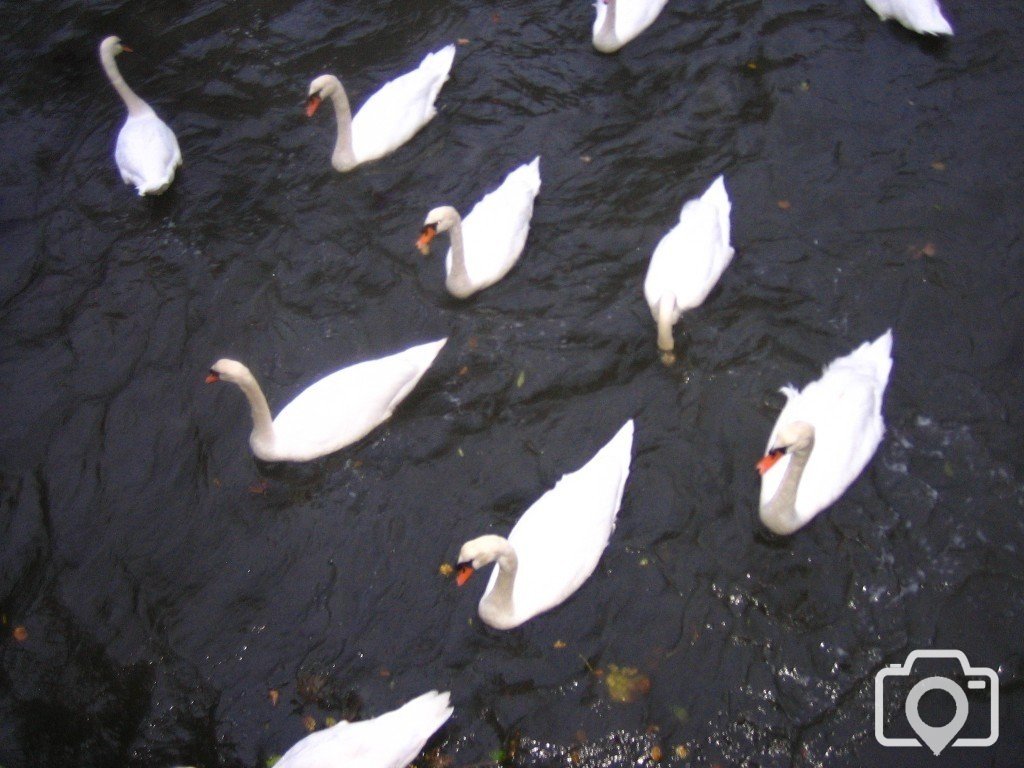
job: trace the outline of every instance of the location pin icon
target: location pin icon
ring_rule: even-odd
[[[966,722],[968,715],[968,699],[961,687],[947,678],[935,676],[922,680],[912,688],[907,698],[905,706],[907,720],[921,741],[937,756],[954,740]],[[955,713],[950,722],[940,727],[929,726],[920,716],[918,710],[920,699],[931,690],[942,690],[950,694],[955,704]]]

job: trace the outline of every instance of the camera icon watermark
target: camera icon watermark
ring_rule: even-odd
[[[985,747],[995,743],[999,734],[999,690],[997,673],[992,669],[984,667],[971,667],[965,654],[958,650],[915,650],[910,653],[903,664],[892,664],[878,672],[875,677],[875,738],[885,747],[916,747],[924,745],[937,756],[947,747]],[[951,699],[954,706],[952,717],[943,726],[926,723],[920,712],[922,698],[933,691],[943,692]],[[906,723],[917,738],[886,734],[886,698],[898,693],[903,700]],[[923,660],[941,660],[958,662],[960,668],[950,676],[934,675],[915,680],[921,674],[914,671],[915,664]],[[980,726],[981,734],[961,735],[972,711],[968,692],[973,693],[975,699],[980,701],[974,709],[976,731]],[[913,681],[909,691],[895,691],[897,684],[905,686]],[[964,679],[967,689],[953,678]]]

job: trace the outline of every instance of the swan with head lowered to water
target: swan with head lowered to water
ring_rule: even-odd
[[[229,381],[240,387],[249,402],[253,423],[250,445],[255,455],[265,461],[307,461],[329,454],[355,442],[389,418],[396,407],[412,390],[430,366],[447,340],[446,338],[412,347],[386,357],[362,362],[339,370],[317,381],[297,396],[273,419],[265,396],[255,378],[246,366],[234,360],[220,359],[211,368],[205,382]]]
[[[852,352],[831,362],[818,380],[810,383],[800,392],[789,386],[781,389],[788,399],[769,438],[766,455],[756,464],[762,479],[760,499],[760,519],[775,534],[788,535],[802,527],[839,498],[862,471],[876,451],[884,432],[881,407],[891,368],[892,333],[888,331],[873,342],[865,342]]]
[[[653,253],[644,284],[644,293],[657,327],[657,341],[663,363],[669,365],[675,362],[673,328],[684,311],[699,306],[707,297],[732,259],[734,251],[730,244],[730,218],[731,206],[723,177],[719,176],[701,197],[686,202],[682,208],[678,222],[661,240]]]
[[[540,189],[539,156],[510,172],[500,186],[480,199],[464,220],[453,206],[444,206],[433,209],[427,215],[416,244],[421,253],[429,255],[429,244],[438,233],[449,232],[450,246],[446,256],[446,286],[450,294],[458,298],[465,298],[496,283],[510,271],[521,255],[527,239],[534,207],[534,200]]]
[[[353,722],[344,720],[326,729],[312,733],[294,744],[276,763],[277,768],[405,768],[419,755],[428,739],[446,722],[453,712],[448,692],[431,691],[413,699],[397,709],[368,720]]]
[[[478,607],[479,616],[486,624],[497,629],[510,629],[560,604],[573,594],[594,571],[614,529],[630,467],[634,426],[632,419],[580,469],[561,478],[558,483],[525,511],[506,539],[496,535],[482,536],[463,544],[458,557],[457,583],[463,586],[476,569],[497,562]]]
[[[120,73],[114,57],[130,48],[123,46],[118,36],[109,36],[100,43],[99,53],[102,65],[111,84],[124,102],[128,116],[118,135],[115,148],[115,160],[124,182],[135,186],[140,196],[162,194],[173,181],[177,167],[182,163],[181,153],[174,132],[156,114],[150,106],[132,91]]]
[[[596,16],[593,27],[592,40],[595,49],[603,53],[613,53],[636,37],[652,24],[666,4],[668,0],[598,0],[595,4]]]
[[[363,163],[383,157],[407,142],[436,115],[434,103],[449,74],[455,55],[455,47],[453,43],[436,52],[428,54],[417,68],[390,81],[369,97],[353,118],[347,94],[336,76],[327,74],[315,78],[310,84],[306,112],[311,117],[323,101],[328,99],[333,103],[337,124],[337,134],[331,162],[336,171],[345,172]]]

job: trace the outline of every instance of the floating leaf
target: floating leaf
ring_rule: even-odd
[[[337,720],[333,717],[329,716],[325,718],[325,727],[329,728],[337,725]]]
[[[265,763],[265,768],[271,768],[278,763],[283,755],[281,754],[273,754],[268,757]]]
[[[448,563],[442,563],[439,567],[439,574],[446,577],[451,577],[454,572],[454,569],[452,565]]]
[[[688,748],[684,745],[680,744],[681,745],[676,746],[675,751],[676,756],[681,759],[685,759],[689,756],[689,752]]]
[[[808,80],[803,80],[799,86],[801,91],[806,92],[810,90],[810,84]]]
[[[20,625],[15,627],[12,633],[13,637],[17,642],[21,643],[25,642],[28,638],[28,633],[27,629],[22,625]]]
[[[613,701],[620,703],[631,703],[635,701],[641,696],[649,692],[651,685],[648,677],[635,668],[629,667],[620,667],[614,664],[609,664],[605,680],[609,695]]]
[[[936,160],[931,163],[932,168],[937,171],[946,171],[946,166],[944,162]]]
[[[268,692],[268,696],[273,707],[277,705],[279,698],[279,692],[275,689],[270,689]]]
[[[777,206],[782,210],[789,210],[791,207],[791,202],[785,199],[781,199],[777,201]]]
[[[672,709],[674,717],[681,723],[686,723],[689,718],[689,714],[687,708],[682,706],[677,706]]]
[[[458,38],[456,42],[460,45],[465,45],[469,44],[470,40],[466,38]]]
[[[521,370],[518,375],[516,381],[516,387],[520,388],[524,385],[526,378],[525,370]]]
[[[556,640],[553,644],[553,648],[558,649],[564,649],[567,645],[566,641],[560,640]]]
[[[304,727],[308,732],[314,732],[317,728],[317,724],[315,718],[310,715],[307,715],[302,718],[302,722]]]
[[[660,746],[656,745],[651,748],[650,755],[652,760],[656,762],[660,762],[663,757],[663,752]]]

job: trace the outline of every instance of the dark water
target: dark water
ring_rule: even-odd
[[[657,743],[670,765],[1018,765],[1024,749],[1024,530],[1023,355],[1024,8],[1018,0],[944,1],[957,36],[934,43],[881,23],[860,0],[672,2],[652,28],[614,58],[591,50],[589,2],[307,2],[8,3],[2,41],[0,208],[0,612],[0,762],[2,766],[260,766],[304,735],[303,717],[373,717],[430,688],[452,689],[456,715],[431,743],[457,767],[483,763],[518,741],[519,765],[641,765]],[[595,575],[567,604],[513,632],[496,633],[473,619],[483,581],[458,591],[437,572],[471,536],[508,530],[524,508],[565,472],[577,468],[630,416],[637,422],[633,467],[616,531]],[[758,528],[756,462],[782,401],[778,386],[812,380],[823,363],[892,326],[895,364],[884,407],[888,434],[868,469],[835,506],[790,540],[775,539]],[[232,355],[253,367],[275,410],[317,377],[344,364],[448,334],[451,341],[392,421],[356,446],[306,466],[263,466],[249,454],[247,407],[238,391],[201,383],[212,360]],[[991,749],[950,748],[938,761],[922,750],[882,748],[873,736],[874,673],[917,648],[956,648],[1001,675],[1001,737]],[[540,153],[543,182],[525,255],[507,279],[465,304],[445,297],[440,252],[425,260],[411,246],[427,209],[445,202],[466,209],[513,167]],[[456,38],[464,38],[433,123],[393,156],[344,176],[330,170],[330,115],[307,121],[300,107],[311,77],[335,71],[358,103],[377,86]],[[706,303],[684,319],[681,364],[664,369],[640,286],[652,249],[688,199],[721,172],[728,183],[737,256]],[[142,201],[120,182],[110,153],[123,108],[100,71],[95,47],[114,32],[137,51],[120,59],[125,77],[177,131],[186,166],[165,197]],[[613,666],[637,668],[650,685],[632,704],[613,701],[605,683]]]

